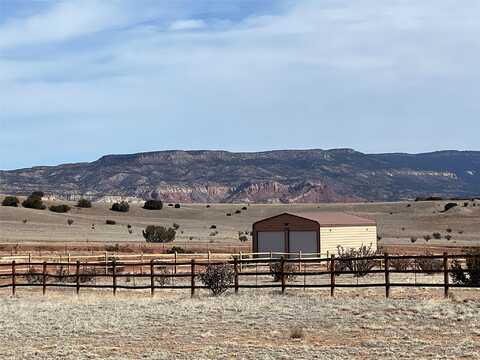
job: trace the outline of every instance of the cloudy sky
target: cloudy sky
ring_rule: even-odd
[[[445,149],[479,149],[480,116],[480,0],[180,0],[100,0],[54,1],[0,0],[0,170],[36,165],[93,160],[104,154],[173,149],[220,149],[243,151],[294,148],[326,148],[349,147],[365,152],[418,152]]]

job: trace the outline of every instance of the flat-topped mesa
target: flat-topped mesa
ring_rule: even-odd
[[[480,195],[480,152],[449,151],[421,154],[364,154],[351,149],[337,149],[329,150],[314,149],[310,150],[281,150],[257,152],[245,152],[211,151],[207,150],[187,151],[175,150],[122,155],[109,155],[92,162],[6,171],[0,171],[0,194],[25,195],[38,190],[60,199],[76,200],[80,197],[96,200],[117,197],[140,199],[156,198],[172,202],[255,202],[266,203],[372,201],[386,201],[412,199],[420,196],[473,197]]]

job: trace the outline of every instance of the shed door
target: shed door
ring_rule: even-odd
[[[313,231],[291,231],[289,234],[289,248],[290,246],[289,252],[293,253],[301,251],[303,253],[318,253],[317,232]]]
[[[285,232],[258,232],[257,235],[258,252],[285,252]]]

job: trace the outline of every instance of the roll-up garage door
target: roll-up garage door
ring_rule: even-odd
[[[317,232],[313,231],[291,231],[289,234],[289,252],[294,253],[301,251],[303,253],[318,253]]]
[[[285,232],[258,232],[257,235],[258,252],[285,252]]]

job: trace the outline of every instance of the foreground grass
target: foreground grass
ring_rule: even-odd
[[[346,296],[332,299],[316,292],[292,292],[288,294],[246,292],[237,296],[187,298],[185,294],[161,294],[152,299],[142,294],[122,294],[116,297],[99,293],[84,293],[78,298],[70,294],[52,293],[44,298],[38,293],[25,292],[14,298],[5,294],[0,294],[0,328],[2,335],[0,358],[71,359],[213,359],[233,358],[254,359],[341,359],[352,358],[367,359],[376,357],[416,359],[423,358],[480,358],[480,302],[476,300],[460,301],[433,299],[399,299],[385,300],[380,297],[358,298]]]

